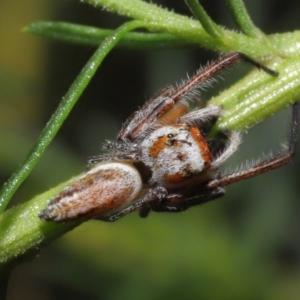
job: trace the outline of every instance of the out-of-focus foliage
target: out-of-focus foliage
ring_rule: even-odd
[[[139,219],[135,213],[113,224],[90,221],[71,232],[49,247],[36,259],[20,266],[13,272],[9,287],[9,299],[171,299],[298,299],[300,292],[299,198],[300,183],[299,154],[292,165],[254,179],[231,186],[224,198],[180,214],[151,214],[147,220]],[[0,4],[0,30],[2,41],[0,51],[0,143],[1,181],[5,180],[22,160],[80,69],[95,50],[91,48],[50,42],[21,32],[21,28],[33,21],[40,19],[62,20],[115,29],[124,19],[75,1],[29,1],[3,0]],[[178,82],[203,64],[212,59],[214,54],[194,49],[190,50],[146,52],[116,50],[110,54],[57,137],[38,166],[16,195],[15,203],[28,198],[82,171],[87,157],[98,153],[102,139],[114,137],[124,120],[152,94],[167,84]],[[289,123],[289,112],[285,112],[254,128],[246,135],[240,151],[227,165],[234,166],[247,158],[256,158],[272,149],[276,150],[284,139]],[[266,33],[284,32],[298,29],[300,5],[297,0],[289,1],[288,5],[282,1],[247,1],[245,3],[255,23]],[[202,1],[203,5],[218,23],[234,28],[224,4],[215,1]],[[183,1],[156,1],[161,4],[182,13],[190,14]],[[215,86],[226,86],[240,75],[232,71],[224,74],[225,81]],[[206,99],[217,90],[213,89],[202,95]]]

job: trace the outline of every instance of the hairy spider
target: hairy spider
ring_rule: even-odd
[[[128,120],[120,132],[116,141],[105,141],[103,147],[109,153],[90,158],[88,162],[89,171],[76,179],[49,202],[48,207],[38,215],[43,221],[63,221],[73,219],[97,219],[112,222],[136,210],[140,210],[140,216],[146,217],[150,210],[164,212],[179,212],[219,197],[225,194],[225,186],[232,183],[258,175],[286,164],[292,160],[297,139],[298,111],[298,104],[294,104],[293,108],[292,123],[287,149],[246,169],[230,174],[222,174],[219,170],[220,166],[236,151],[241,141],[240,134],[234,131],[230,132],[222,132],[212,140],[207,135],[212,125],[222,114],[222,110],[220,106],[211,105],[189,112],[188,100],[196,99],[195,89],[217,73],[240,60],[244,60],[273,76],[279,75],[275,71],[271,70],[241,53],[230,53],[209,65],[177,88],[168,87],[162,91],[148,102]]]

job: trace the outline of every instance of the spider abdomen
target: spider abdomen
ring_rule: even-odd
[[[106,163],[97,166],[84,175],[77,179],[64,189],[55,197],[51,199],[47,208],[43,211],[39,215],[42,220],[47,221],[51,220],[58,221],[64,221],[69,219],[88,218],[100,218],[111,214],[123,208],[132,202],[138,195],[142,188],[142,181],[139,173],[132,165],[124,163]]]

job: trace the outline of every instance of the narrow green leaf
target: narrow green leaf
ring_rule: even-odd
[[[38,21],[31,24],[24,28],[24,32],[29,32],[37,35],[65,42],[91,46],[99,46],[104,39],[112,34],[115,30],[104,29],[64,22],[54,22]],[[151,33],[129,32],[122,39],[118,44],[117,47],[130,49],[133,50],[143,50],[176,49],[190,47],[194,44],[176,37],[170,34],[162,33]]]
[[[250,17],[247,12],[246,8],[242,0],[228,0],[228,4],[230,8],[233,15],[234,19],[239,26],[242,31],[247,35],[251,37],[257,37],[264,34],[254,25]]]
[[[104,41],[91,58],[77,77],[47,124],[41,134],[36,143],[29,152],[25,160],[4,185],[0,192],[0,212],[4,211],[9,201],[19,186],[26,178],[39,160],[39,159],[50,143],[69,114],[101,63],[106,56],[124,35],[129,31],[139,27],[143,27],[144,23],[137,21],[133,21],[124,24],[115,31],[111,36],[104,40]]]
[[[200,4],[198,0],[185,0],[186,3],[189,8],[196,18],[201,24],[208,34],[215,38],[221,38],[223,34],[223,32],[221,28],[211,19],[204,9]]]
[[[4,275],[21,259],[32,256],[38,251],[42,244],[46,244],[80,224],[80,222],[71,222],[61,223],[49,222],[43,223],[38,217],[38,213],[45,208],[47,201],[67,185],[71,181],[68,181],[36,197],[30,201],[18,206],[12,208],[4,213],[0,217],[0,227],[2,231],[0,237],[0,275]],[[143,27],[144,23],[137,21],[131,21],[120,26],[111,36],[106,39],[87,63],[76,79],[57,110],[52,117],[42,133],[37,143],[30,152],[27,159],[10,179],[2,191],[2,210],[16,189],[26,177],[29,172],[37,162],[39,157],[51,141],[63,122],[101,63],[106,56],[116,45],[121,38],[129,31],[139,27]]]

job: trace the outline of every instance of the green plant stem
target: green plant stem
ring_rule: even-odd
[[[279,72],[279,77],[274,77],[270,76],[261,71],[255,70],[225,91],[218,96],[212,99],[210,103],[223,106],[226,113],[217,123],[218,130],[228,129],[237,130],[245,130],[278,112],[284,108],[292,104],[300,99],[300,56],[285,59],[275,58],[269,66]]]
[[[7,211],[0,216],[0,226],[1,230],[0,243],[0,280],[17,264],[34,256],[40,251],[42,243],[44,245],[59,237],[66,232],[71,230],[80,224],[80,222],[53,223],[42,223],[38,217],[38,213],[44,208],[48,200],[61,190],[67,183],[64,183],[34,198],[30,201],[17,206]]]

